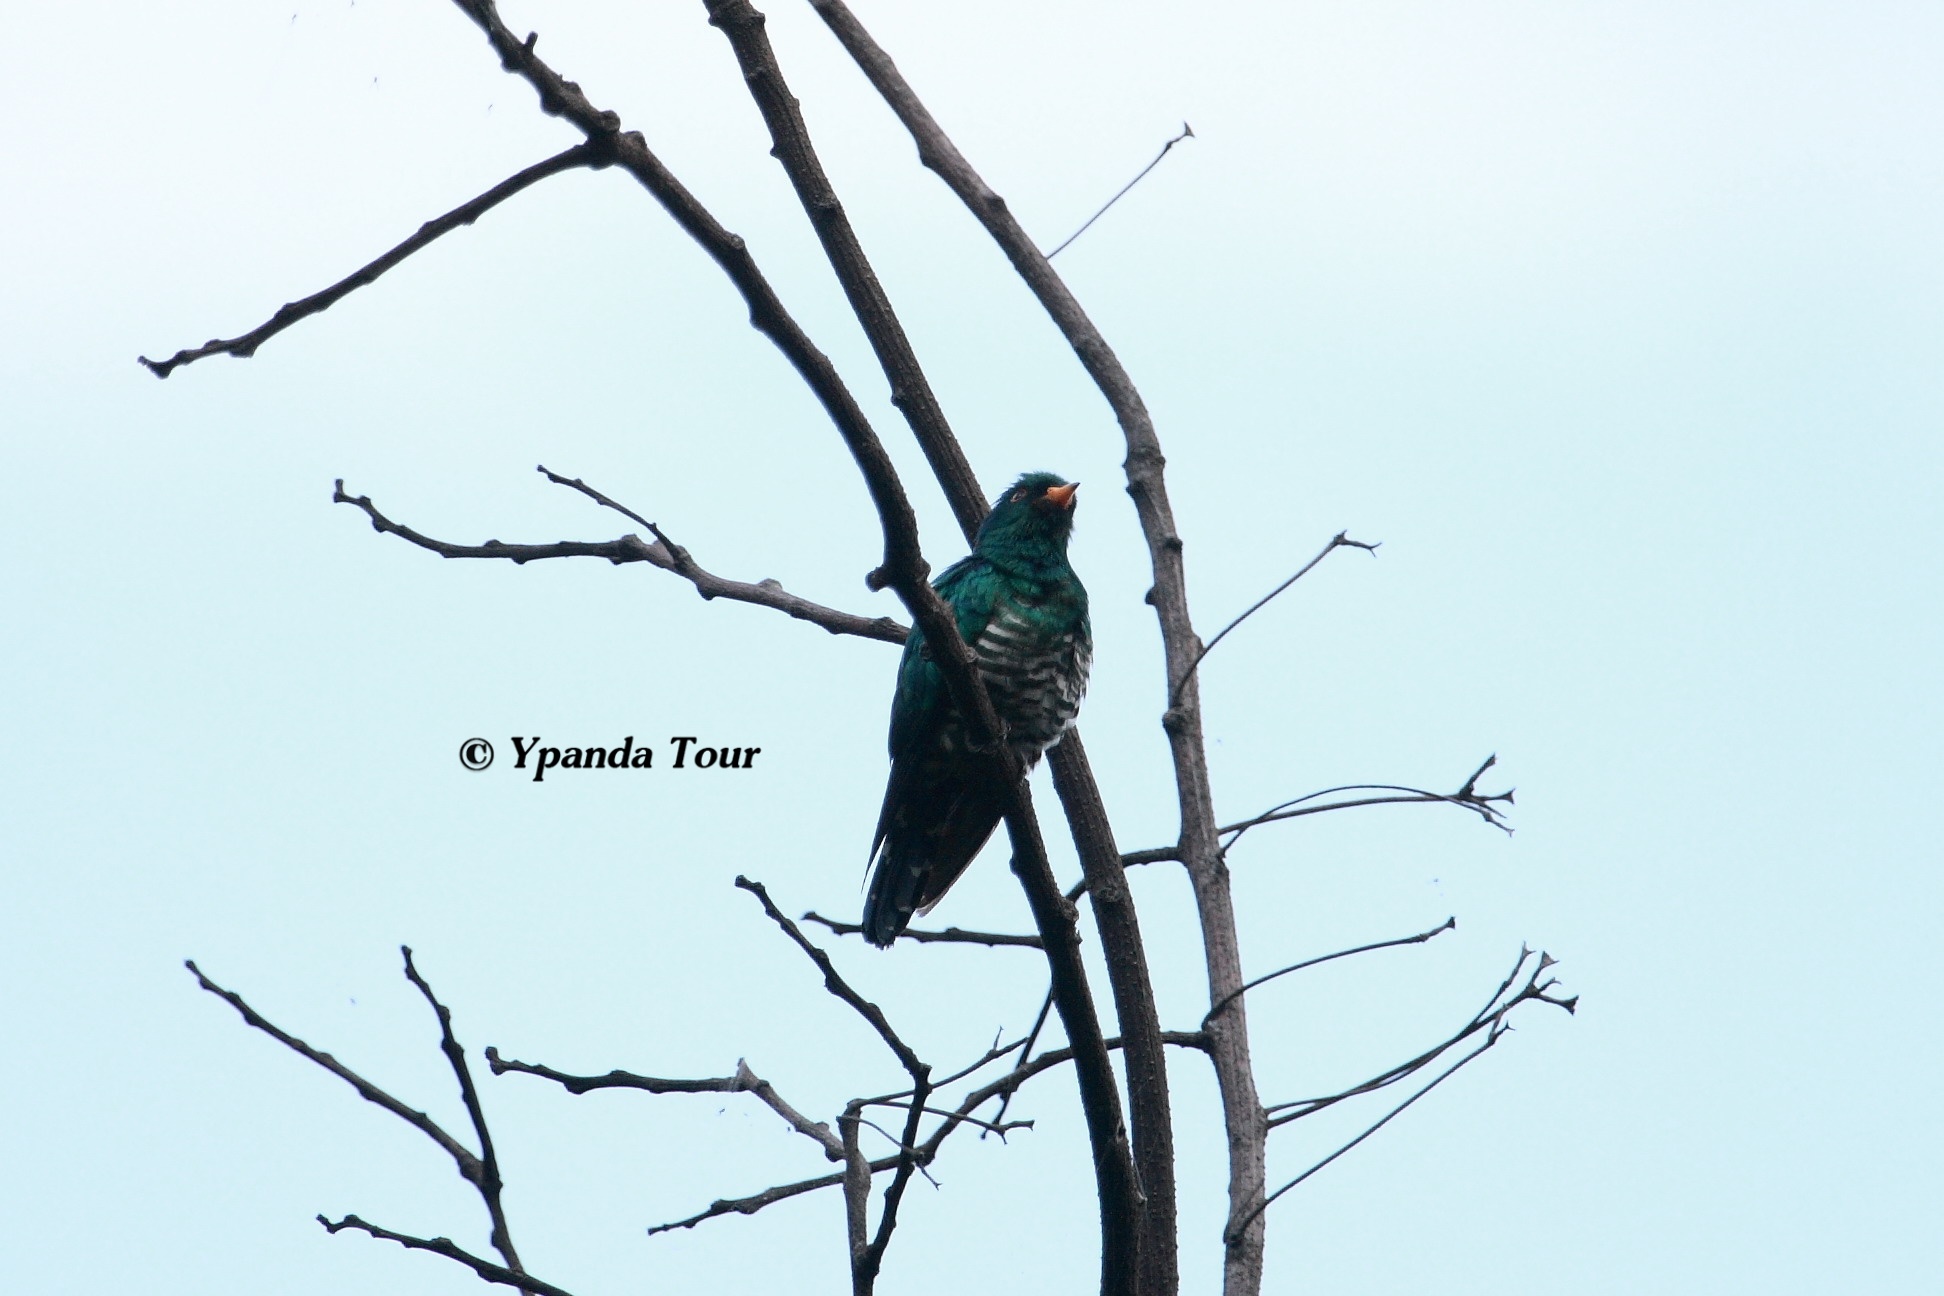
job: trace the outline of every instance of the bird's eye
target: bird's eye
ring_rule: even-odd
[[[1024,501],[1027,497],[1027,492],[1022,489],[1014,492],[1011,497],[1011,501],[1016,503]]]

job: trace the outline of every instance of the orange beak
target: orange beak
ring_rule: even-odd
[[[1046,498],[1050,500],[1057,506],[1070,510],[1074,507],[1074,498],[1080,484],[1076,482],[1065,485],[1048,488],[1045,493]]]

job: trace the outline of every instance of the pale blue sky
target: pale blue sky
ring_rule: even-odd
[[[1520,792],[1514,839],[1427,808],[1355,811],[1261,830],[1233,858],[1249,970],[1459,919],[1457,933],[1265,988],[1251,1009],[1266,1100],[1358,1080],[1465,1018],[1525,940],[1556,953],[1580,1017],[1524,1011],[1516,1036],[1273,1210],[1269,1292],[1922,1291],[1939,1269],[1938,920],[1940,416],[1944,416],[1944,9],[1918,3],[990,4],[857,5],[969,156],[1045,244],[1061,239],[1181,125],[1198,133],[1058,262],[1146,393],[1165,443],[1199,626],[1209,634],[1345,527],[1382,554],[1339,554],[1212,656],[1204,676],[1212,765],[1224,818],[1337,782],[1456,783],[1490,751]],[[133,360],[244,330],[572,137],[438,0],[12,6],[16,60],[0,86],[7,606],[0,633],[6,1007],[0,1015],[0,1289],[51,1292],[473,1292],[467,1273],[311,1222],[319,1210],[485,1247],[478,1203],[432,1146],[195,991],[182,957],[414,1104],[462,1120],[424,1009],[398,974],[396,945],[413,943],[469,1044],[570,1069],[712,1076],[746,1059],[807,1111],[896,1086],[898,1070],[729,881],[760,876],[786,909],[852,912],[879,795],[892,650],[695,595],[646,567],[438,562],[329,503],[332,479],[444,539],[608,539],[629,527],[531,471],[577,474],[658,521],[710,568],[874,615],[875,524],[836,436],[714,268],[621,173],[567,175],[532,190],[246,362],[206,360],[159,384]],[[776,0],[770,27],[826,160],[985,484],[1044,467],[1084,481],[1074,557],[1094,597],[1098,664],[1082,726],[1126,849],[1171,837],[1158,647],[1116,428],[1052,328],[807,10]],[[843,1290],[840,1201],[829,1195],[651,1240],[645,1226],[825,1164],[751,1101],[562,1092],[516,1076],[489,1081],[517,1241],[533,1270],[578,1292]],[[507,3],[508,21],[649,142],[755,254],[868,406],[917,499],[934,566],[962,551],[699,4]],[[1093,1281],[1091,1182],[1068,1082],[1049,1078],[1021,1104],[1040,1126],[1005,1147],[963,1139],[911,1195],[884,1291],[1085,1291]],[[1030,1021],[1042,982],[1029,952],[861,948],[837,956],[930,1058],[951,1065]],[[587,743],[691,733],[765,749],[750,773],[522,780],[459,767],[461,739],[519,733]],[[1186,1293],[1217,1290],[1222,1142],[1206,1070],[1176,1058]],[[1205,1006],[1186,886],[1171,865],[1136,878],[1168,1025],[1192,1026]],[[935,916],[1017,930],[1024,908],[995,850]],[[1330,1148],[1348,1125],[1277,1135],[1276,1183]]]

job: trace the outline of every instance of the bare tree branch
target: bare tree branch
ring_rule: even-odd
[[[968,1124],[991,1124],[969,1120],[970,1114],[987,1101],[1014,1092],[1028,1080],[1073,1060],[1073,1050],[1068,1046],[1045,1053],[964,1096],[957,1109],[945,1115],[933,1132],[915,1148],[915,1160],[920,1168],[933,1164],[945,1139],[958,1128]],[[844,1184],[850,1170],[772,1187],[747,1196],[715,1201],[706,1209],[684,1219],[650,1227],[649,1234],[694,1227],[703,1221],[732,1213],[749,1215],[775,1203],[809,1192]],[[1170,1046],[1207,1050],[1207,1038],[1202,1032],[1163,1032],[1163,1041]],[[885,1157],[866,1162],[871,1175],[896,1168],[900,1157]],[[839,1121],[841,1131],[847,1121],[859,1124],[855,1111],[876,1100],[859,1100],[849,1105]],[[992,1051],[959,1077],[1020,1046],[1016,1044]],[[1117,1037],[1104,1041],[1110,1050],[1121,1050],[1124,1041]],[[907,1095],[888,1095],[886,1100]]]
[[[472,1121],[481,1151],[476,1175],[470,1176],[481,1194],[491,1219],[490,1242],[500,1253],[508,1268],[516,1273],[524,1273],[510,1236],[510,1229],[502,1203],[503,1183],[491,1134],[464,1050],[454,1035],[450,1010],[438,1000],[429,984],[417,970],[410,947],[400,946],[405,975],[433,1008],[441,1029],[441,1047],[457,1079],[465,1108]]]
[[[1510,1027],[1495,1027],[1480,1046],[1460,1059],[1351,1140],[1264,1198],[1249,1218],[1231,1227],[1246,1227],[1278,1198],[1366,1140],[1399,1114],[1471,1061],[1492,1047]]]
[[[1491,995],[1485,1006],[1449,1038],[1415,1057],[1350,1088],[1322,1097],[1276,1103],[1265,1109],[1271,1129],[1294,1122],[1343,1101],[1384,1088],[1422,1070],[1451,1049],[1482,1030],[1496,1030],[1518,1006],[1527,1001],[1545,1002],[1573,1014],[1579,997],[1561,999],[1546,993],[1557,984],[1556,978],[1539,979],[1557,960],[1540,950],[1524,984],[1509,999],[1505,998],[1529,960],[1534,960],[1534,952],[1523,946],[1512,970]]]
[[[730,1199],[719,1199],[702,1211],[682,1219],[651,1226],[646,1230],[649,1235],[691,1228],[707,1220],[730,1214],[752,1215],[768,1206],[818,1189],[841,1185],[845,1180],[847,1171],[828,1174],[788,1184],[771,1187],[745,1197]],[[900,1157],[886,1157],[866,1162],[871,1175],[895,1168]]]
[[[316,1219],[332,1235],[346,1229],[362,1231],[376,1239],[392,1241],[408,1249],[425,1251],[445,1257],[469,1268],[479,1277],[487,1282],[514,1287],[538,1296],[573,1296],[564,1289],[514,1269],[499,1265],[463,1250],[444,1237],[422,1238],[397,1232],[368,1223],[356,1215],[346,1215],[335,1223],[320,1213]]]
[[[1148,597],[1160,621],[1168,681],[1190,675],[1189,683],[1162,719],[1175,769],[1182,820],[1180,847],[1194,889],[1207,959],[1211,1003],[1243,983],[1233,906],[1217,838],[1197,690],[1188,666],[1198,646],[1187,603],[1182,540],[1174,522],[1165,486],[1163,454],[1148,409],[1112,349],[1006,205],[961,155],[887,56],[841,0],[809,0],[916,141],[921,162],[938,174],[993,237],[1063,334],[1115,413],[1127,444],[1126,477],[1150,553],[1154,582]],[[1230,1153],[1230,1216],[1238,1220],[1260,1201],[1266,1184],[1266,1125],[1255,1089],[1244,1010],[1225,1013],[1210,1034]],[[1224,1259],[1226,1296],[1254,1296],[1260,1289],[1263,1232],[1257,1220],[1229,1241]],[[1172,1248],[1149,1247],[1141,1281],[1153,1289],[1172,1291],[1177,1284]]]
[[[1214,1005],[1203,1019],[1202,1029],[1206,1030],[1212,1019],[1245,993],[1282,976],[1338,959],[1376,950],[1426,942],[1446,931],[1455,929],[1456,921],[1454,915],[1437,927],[1411,936],[1372,943],[1305,960],[1253,979]]]
[[[675,1093],[717,1093],[738,1092],[747,1087],[741,1083],[741,1075],[698,1079],[672,1079],[647,1076],[617,1069],[599,1076],[566,1074],[540,1064],[531,1064],[503,1057],[495,1047],[488,1047],[484,1052],[494,1074],[523,1073],[549,1080],[575,1095],[608,1088],[629,1088],[656,1094]]]
[[[1136,1124],[1150,1164],[1137,1176],[1120,1113],[1120,1103],[1072,926],[1072,908],[1061,903],[1027,795],[1015,789],[1007,821],[1015,846],[1014,869],[1035,912],[1067,1035],[1084,1051],[1077,1071],[1101,1201],[1103,1291],[1130,1291],[1136,1273],[1128,1261],[1142,1250],[1142,1234],[1160,1223],[1163,1233],[1145,1249],[1174,1251],[1172,1139],[1165,1126],[1165,1095],[1145,1102]],[[704,0],[711,20],[727,37],[781,162],[891,386],[892,401],[905,416],[969,541],[987,512],[985,499],[901,325],[832,188],[766,34],[764,16],[745,0]],[[1165,1079],[1147,971],[1129,901],[1101,927],[1123,1028],[1143,1040],[1136,1051],[1146,1064],[1130,1073]],[[1070,750],[1053,754],[1056,779],[1066,774],[1060,793],[1090,875],[1103,868],[1118,872],[1117,856],[1102,812],[1095,823],[1084,806],[1100,801],[1076,735],[1069,736]],[[982,690],[968,661],[969,686],[952,685],[962,713],[968,701],[983,710]],[[1022,771],[1002,752],[994,774],[1017,786]],[[1131,956],[1113,960],[1110,950],[1132,939]],[[1140,1179],[1154,1181],[1144,1211]],[[1146,1004],[1129,1019],[1125,1006]],[[1164,1119],[1158,1130],[1151,1119],[1157,1109]],[[937,644],[937,634],[927,626],[927,643]]]
[[[766,31],[766,18],[746,0],[704,0],[710,23],[725,35],[737,60],[743,80],[772,137],[772,154],[784,169],[890,385],[891,399],[912,429],[968,540],[974,536],[987,511],[984,492],[950,427],[920,363],[820,161],[796,100],[788,87]]]
[[[1498,762],[1495,754],[1488,757],[1455,793],[1443,794],[1397,785],[1346,785],[1327,789],[1285,802],[1249,819],[1225,826],[1218,831],[1224,834],[1234,834],[1224,846],[1224,854],[1248,830],[1261,824],[1333,810],[1367,805],[1421,802],[1437,802],[1451,804],[1479,815],[1485,822],[1510,834],[1512,830],[1497,807],[1499,803],[1513,804],[1514,790],[1488,795],[1478,793],[1476,784],[1479,778]],[[1350,791],[1386,791],[1400,794],[1394,796],[1363,798],[1314,806],[1305,804],[1318,798]]]
[[[1044,256],[1049,261],[1074,242],[1124,196],[1152,171],[1156,168],[1174,147],[1186,139],[1194,137],[1194,133],[1188,123],[1184,121],[1181,133],[1166,142],[1153,160],[1149,163],[1074,232]]]
[[[1036,1123],[1031,1120],[1000,1122],[987,1121],[964,1113],[925,1106],[920,1109],[923,1113],[949,1118],[955,1121],[976,1126],[986,1131],[1003,1137],[1006,1133],[1020,1129],[1033,1129]],[[912,1104],[891,1099],[876,1099],[866,1101],[865,1106],[889,1106],[909,1110]]]
[[[897,1034],[878,1007],[864,998],[838,973],[828,955],[803,935],[799,927],[778,909],[761,883],[738,874],[735,885],[757,897],[768,917],[813,961],[823,975],[826,990],[848,1005],[872,1027],[914,1080],[931,1070]]]
[[[1364,784],[1335,786],[1284,802],[1260,814],[1219,828],[1219,834],[1233,834],[1221,849],[1225,857],[1244,833],[1263,824],[1336,810],[1386,804],[1435,803],[1450,804],[1478,815],[1484,822],[1510,835],[1512,831],[1498,805],[1514,803],[1514,789],[1496,794],[1481,794],[1475,785],[1484,772],[1496,764],[1496,755],[1488,757],[1455,793],[1440,793],[1403,785]],[[1157,847],[1122,854],[1121,863],[1127,867],[1180,860],[1179,847]],[[1321,798],[1354,791],[1388,792],[1396,795],[1364,797],[1310,805]],[[1069,899],[1075,899],[1087,889],[1084,882],[1068,891]]]
[[[137,359],[160,379],[166,379],[176,368],[214,354],[228,354],[242,359],[252,356],[265,341],[311,315],[319,314],[358,288],[371,283],[416,252],[450,231],[472,223],[488,210],[540,180],[570,169],[605,166],[606,162],[599,147],[591,142],[577,145],[520,172],[465,204],[422,225],[414,235],[337,283],[313,295],[284,305],[267,322],[236,338],[211,340],[199,348],[181,350],[167,360],[153,361],[144,356]]]
[[[818,1144],[830,1161],[841,1161],[843,1153],[840,1141],[826,1122],[812,1121],[784,1099],[769,1081],[761,1079],[740,1059],[734,1076],[696,1079],[668,1079],[641,1075],[617,1069],[600,1076],[569,1075],[545,1066],[504,1059],[495,1048],[487,1048],[486,1055],[494,1074],[518,1073],[529,1074],[555,1082],[570,1093],[578,1095],[600,1089],[625,1088],[657,1094],[676,1093],[725,1093],[750,1092],[779,1115],[797,1131]]]
[[[377,532],[395,535],[419,547],[448,558],[503,559],[521,565],[534,560],[575,557],[598,557],[617,565],[639,561],[689,579],[704,599],[722,598],[769,608],[821,627],[833,634],[848,635],[891,643],[902,643],[908,632],[904,626],[889,617],[868,618],[829,608],[790,593],[773,579],[751,584],[722,578],[700,568],[683,549],[679,558],[663,540],[650,544],[631,534],[606,542],[563,541],[551,544],[509,544],[491,539],[481,545],[461,545],[435,539],[385,517],[366,496],[349,496],[339,478],[334,485],[333,503],[351,504],[364,512]]]
[[[202,989],[228,1002],[249,1026],[262,1032],[346,1082],[364,1099],[390,1112],[427,1136],[453,1159],[463,1177],[477,1184],[481,1170],[479,1158],[422,1111],[413,1109],[343,1065],[331,1055],[316,1049],[279,1028],[258,1013],[238,994],[223,988],[206,977],[193,960],[185,960],[185,966],[196,978]]]
[[[1187,669],[1175,682],[1170,692],[1170,706],[1178,701],[1182,689],[1201,663],[1228,634],[1304,576],[1332,552],[1341,547],[1357,547],[1373,554],[1382,542],[1368,544],[1348,539],[1345,532],[1340,531],[1309,562],[1230,622],[1197,652]]]
[[[731,279],[749,307],[751,324],[775,344],[824,407],[860,469],[881,523],[885,548],[881,565],[868,579],[873,589],[895,585],[909,606],[914,598],[922,605],[929,590],[914,515],[891,462],[874,430],[827,356],[815,347],[787,310],[749,252],[745,240],[724,228],[648,147],[640,132],[623,132],[618,114],[595,107],[577,84],[566,79],[535,54],[535,39],[519,40],[500,18],[495,0],[454,0],[455,5],[482,30],[506,70],[525,79],[538,95],[541,111],[564,118],[647,189]],[[949,623],[941,607],[931,617],[940,629]]]
[[[973,931],[953,927],[938,931],[907,929],[898,937],[918,943],[969,943],[992,947],[1005,946],[1018,946],[1042,949],[1045,945],[1039,936],[1030,934],[993,933]],[[838,935],[861,935],[861,925],[829,919],[811,910],[803,915],[803,921],[819,923]]]

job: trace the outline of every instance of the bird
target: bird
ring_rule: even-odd
[[[932,586],[954,614],[1014,753],[1029,770],[1075,721],[1093,657],[1087,594],[1067,558],[1078,487],[1049,472],[1028,472],[1001,494],[975,537],[972,553],[945,570]],[[861,923],[863,936],[878,948],[892,945],[912,919],[937,903],[979,853],[1002,817],[1007,791],[994,783],[989,762],[973,750],[965,722],[919,628],[914,627],[903,648],[891,710],[889,741],[891,771],[870,855],[872,871]]]

